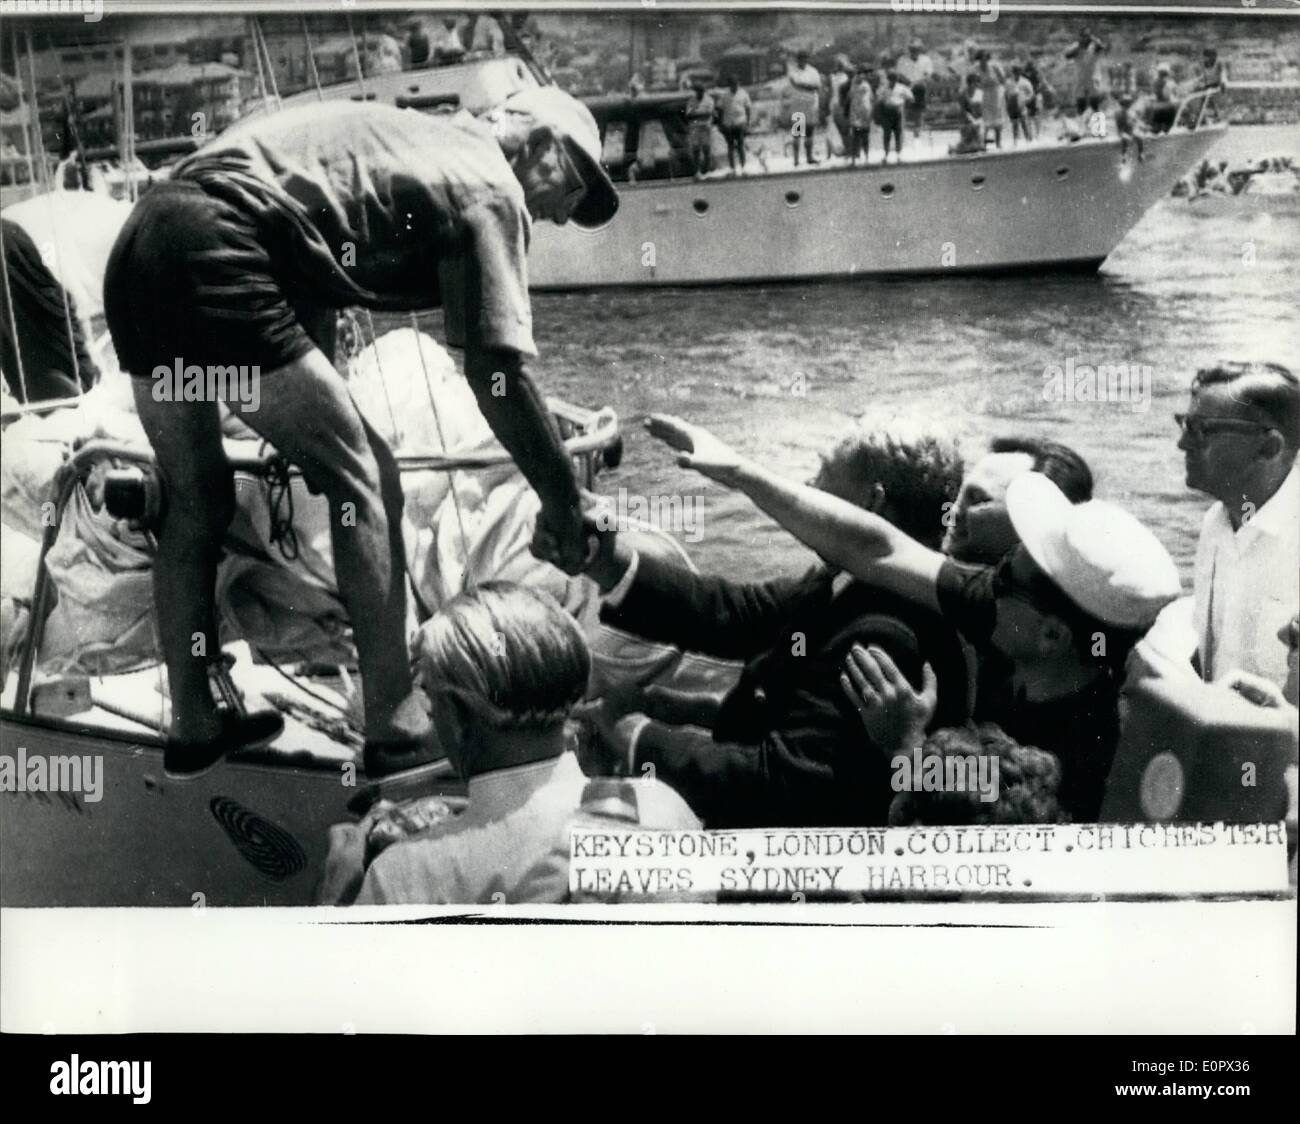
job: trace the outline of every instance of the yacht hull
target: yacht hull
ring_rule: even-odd
[[[596,231],[536,222],[529,259],[531,288],[545,290],[657,285],[671,286],[976,272],[1041,271],[1097,268],[1141,218],[1225,133],[1223,126],[1147,139],[1144,161],[1121,160],[1119,140],[1017,149],[972,156],[857,168],[838,167],[725,178],[620,185],[620,211],[608,225]]]

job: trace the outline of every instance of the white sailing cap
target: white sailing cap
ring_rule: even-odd
[[[1073,505],[1053,481],[1039,472],[1030,472],[1013,479],[1006,492],[1007,509],[1015,531],[1035,562],[1074,603],[1102,622],[1127,629],[1147,629],[1165,605],[1181,595],[1178,571],[1166,549],[1148,528],[1122,508],[1098,499]]]
[[[610,220],[619,208],[618,196],[608,175],[601,164],[602,143],[598,126],[589,109],[580,101],[557,87],[545,86],[521,90],[509,97],[504,104],[506,111],[530,116],[539,124],[550,126],[561,138],[569,142],[568,149],[575,159],[588,190],[569,219],[578,225],[589,228],[602,226]]]

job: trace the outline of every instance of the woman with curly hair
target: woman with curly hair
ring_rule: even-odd
[[[984,794],[969,786],[963,791],[902,791],[896,794],[889,809],[890,826],[1054,823],[1069,822],[1069,815],[1061,808],[1058,798],[1062,767],[1053,753],[1015,742],[993,723],[981,723],[966,727],[939,730],[929,737],[920,751],[924,759],[938,757],[942,774],[950,771],[943,767],[951,760],[962,761],[966,773],[984,772],[976,764],[979,760],[994,763],[991,772],[996,776],[996,795],[992,801],[983,799]]]

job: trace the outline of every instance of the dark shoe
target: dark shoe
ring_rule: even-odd
[[[366,742],[363,755],[365,775],[371,780],[412,769],[442,759],[441,755],[426,740],[409,740],[394,742]]]
[[[172,780],[185,780],[204,774],[216,765],[228,752],[261,747],[271,742],[283,731],[284,723],[280,713],[270,710],[262,710],[246,713],[221,710],[222,732],[217,738],[206,742],[189,742],[169,739],[164,748],[164,773]]]

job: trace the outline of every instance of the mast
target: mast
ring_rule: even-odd
[[[23,121],[25,157],[28,170],[28,179],[33,188],[37,185],[31,125],[32,109],[23,77],[18,47],[18,37],[16,31],[11,45],[15,79],[18,85],[21,101],[27,108]]]
[[[38,92],[34,64],[34,57],[31,30],[26,30],[26,37],[30,98],[28,113],[32,133],[36,146],[34,155],[39,162],[40,181],[47,191],[50,189],[49,177],[44,140],[39,113]]]
[[[119,157],[123,171],[129,199],[134,202],[136,198],[136,190],[133,165],[135,153],[133,73],[132,44],[129,29],[124,29],[123,44],[122,105],[122,117],[119,128]]]

